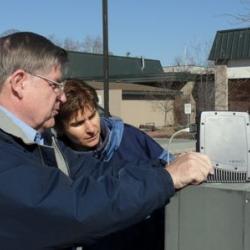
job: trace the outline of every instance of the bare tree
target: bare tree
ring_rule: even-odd
[[[88,52],[92,52],[91,49],[92,51],[93,40],[90,36],[86,36],[83,43],[83,51]]]
[[[169,99],[169,98],[164,99],[166,100],[160,100],[162,101],[155,102],[152,104],[154,109],[158,110],[163,113],[164,117],[164,127],[168,126],[169,125],[173,125],[172,122],[173,119],[169,118],[170,114],[172,117],[174,107],[173,105],[174,101]]]
[[[63,48],[67,50],[80,51],[81,51],[81,47],[82,47],[80,42],[78,41],[76,41],[70,38],[65,38],[63,45]]]
[[[103,50],[103,44],[101,38],[99,36],[94,38],[90,36],[86,36],[82,45],[83,49],[83,51],[93,53],[97,53],[101,54]]]
[[[52,34],[47,37],[51,40],[56,44],[59,46],[60,46],[67,50],[80,51],[81,51],[100,54],[103,50],[103,44],[101,39],[98,35],[97,37],[86,36],[83,42],[81,42],[77,40],[73,40],[73,39],[68,37],[61,41],[59,39],[58,40],[54,34]]]
[[[173,92],[172,94],[168,84],[167,85],[165,81],[158,83],[158,86],[156,86],[160,89],[156,91],[152,91],[150,95],[150,99],[152,99],[152,109],[156,111],[156,110],[162,113],[164,117],[164,127],[171,125],[174,125],[174,116],[173,112],[174,106],[174,99]]]
[[[100,36],[99,36],[94,39],[93,48],[93,53],[102,53],[103,51],[103,44],[102,40]]]
[[[186,117],[187,117],[184,113],[184,103],[192,103],[192,105],[195,105],[193,111],[196,112],[191,114],[194,119],[194,115],[206,110],[213,110],[215,103],[215,96],[214,73],[214,65],[212,61],[208,61],[208,57],[211,47],[212,42],[206,42],[202,43],[193,41],[189,46],[186,46],[183,56],[176,57],[176,63],[177,67],[174,67],[174,72],[186,73],[190,75],[190,81],[188,75],[185,84],[182,88],[188,86],[187,83],[194,83],[193,87],[188,91],[184,91],[182,96],[177,98],[175,102],[175,113],[176,123],[182,124],[186,124]]]
[[[228,13],[224,14],[224,16],[228,16],[233,23],[242,23],[249,24],[250,22],[250,0],[241,0],[239,1],[242,6],[244,10],[242,13],[238,13],[236,14],[232,13]]]
[[[211,47],[212,42],[210,41],[203,42],[197,41],[192,41],[190,44],[185,47],[183,55],[176,56],[175,61],[175,65],[180,66],[184,66],[182,65],[189,66],[187,65],[196,66],[201,66],[206,67],[210,66],[211,63],[208,61],[208,57]]]

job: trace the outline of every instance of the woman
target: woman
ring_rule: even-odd
[[[69,146],[71,153],[65,155],[71,155],[67,160],[70,162],[74,161],[74,167],[79,159],[89,158],[83,156],[91,156],[99,160],[111,163],[107,168],[99,169],[87,168],[89,169],[74,169],[74,175],[78,174],[92,176],[98,178],[104,174],[115,175],[119,175],[119,161],[157,161],[162,160],[164,166],[167,160],[168,154],[165,150],[150,137],[146,134],[133,126],[123,123],[121,119],[111,117],[107,118],[100,117],[98,110],[98,98],[94,89],[87,85],[84,81],[77,79],[71,79],[66,81],[64,92],[68,100],[61,106],[60,111],[56,119],[56,129],[58,134],[59,142]],[[146,249],[147,250],[154,249],[163,250],[164,246],[164,207],[150,215],[143,221],[121,232],[116,233],[102,239],[96,245],[89,247],[89,249],[126,250]],[[71,158],[73,150],[75,158]],[[170,160],[174,159],[171,154]]]

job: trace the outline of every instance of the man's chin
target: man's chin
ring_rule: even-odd
[[[43,127],[43,129],[48,129],[54,127],[55,123],[55,120],[53,116],[52,118],[51,118],[44,122]]]

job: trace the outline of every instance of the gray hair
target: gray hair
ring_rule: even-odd
[[[67,52],[63,49],[55,45],[51,41],[44,37],[40,35],[30,32],[18,32],[0,38],[0,89],[8,77],[18,69],[22,69],[30,73],[35,73],[39,71],[46,73],[50,71],[53,66],[59,66],[62,72],[64,70],[67,62]]]

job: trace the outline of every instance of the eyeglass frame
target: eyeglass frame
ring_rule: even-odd
[[[57,92],[62,92],[64,91],[65,83],[64,81],[60,82],[55,81],[43,76],[39,74],[34,74],[28,73],[32,76],[37,77],[48,82],[49,86],[51,86],[54,91]]]

